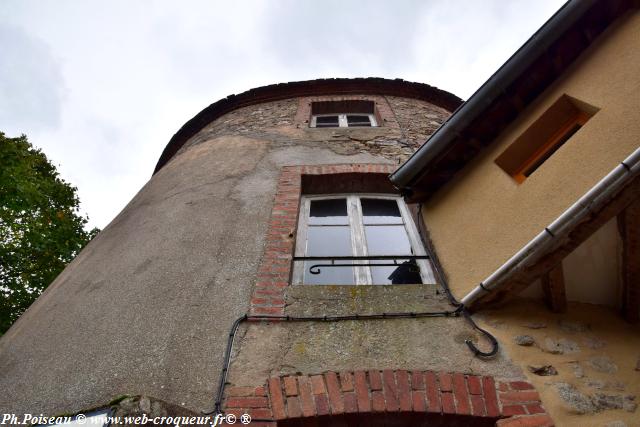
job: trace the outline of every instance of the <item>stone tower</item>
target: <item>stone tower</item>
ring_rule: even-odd
[[[493,394],[493,376],[517,377],[519,372],[501,357],[485,363],[473,357],[464,343],[469,338],[487,346],[467,321],[457,315],[428,257],[429,243],[413,206],[404,204],[386,177],[405,160],[462,104],[457,96],[424,84],[372,78],[316,80],[261,87],[215,102],[186,123],[169,141],[151,178],[120,214],[97,236],[0,340],[0,406],[4,412],[58,414],[105,406],[118,395],[144,395],[195,411],[214,409],[221,375],[227,374],[222,407],[252,412],[257,418],[291,420],[307,416],[312,402],[314,416],[326,416],[350,409],[363,415],[380,410],[378,398],[392,382],[403,393],[405,382],[424,394],[432,372],[467,372],[470,365],[481,377],[462,377],[462,385],[475,394],[475,380]],[[223,362],[232,323],[243,315],[277,317],[248,319],[240,324],[227,373]],[[328,322],[321,319],[291,322],[289,317],[389,316]],[[452,377],[457,388],[459,376],[441,378],[442,406],[453,396],[446,384]],[[395,319],[390,313],[433,313],[444,316]],[[348,267],[320,266],[321,274],[312,274],[313,264],[356,264]],[[411,258],[371,260],[365,256],[404,255]],[[324,255],[326,261],[292,259]],[[406,405],[406,396],[397,395],[398,405]],[[484,413],[491,416],[489,393]],[[366,385],[367,401],[359,394]]]

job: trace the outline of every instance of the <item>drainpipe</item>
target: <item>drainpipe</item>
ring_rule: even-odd
[[[615,193],[640,172],[640,147],[639,147],[576,202],[505,263],[484,280],[463,298],[461,302],[468,307],[486,295],[503,286],[510,279],[514,272],[528,265],[534,264],[559,237],[571,231],[575,225],[582,220],[589,214],[606,203],[610,198]]]

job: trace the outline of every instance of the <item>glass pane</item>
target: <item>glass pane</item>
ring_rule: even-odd
[[[347,115],[347,122],[349,127],[370,127],[371,125],[370,119],[368,115]]]
[[[420,269],[414,260],[395,260],[400,265],[385,267],[371,267],[372,280],[373,284],[418,284],[422,283],[422,279],[420,275]],[[393,261],[387,260],[373,260],[369,263],[393,263]]]
[[[366,199],[361,199],[361,203],[363,214],[363,220],[365,225],[372,224],[401,224],[403,223],[399,208],[396,200],[374,199]]]
[[[365,233],[367,241],[368,255],[409,255],[413,254],[406,230],[403,225],[370,225],[365,227]],[[395,284],[422,283],[420,276],[418,266],[412,261],[399,259],[395,261],[400,265],[385,267],[371,267],[371,271],[373,284]],[[393,260],[371,260],[370,263],[393,263]]]
[[[311,200],[310,211],[309,225],[324,225],[328,224],[333,225],[349,225],[348,219],[346,199],[331,199],[327,200]]]
[[[309,226],[306,256],[352,256],[350,228],[349,226]],[[309,268],[316,264],[331,264],[331,259],[316,261],[305,261],[304,270],[304,283],[309,284],[354,284],[354,274],[353,267],[319,267],[320,274],[311,274]],[[351,261],[334,262],[337,264],[350,264]]]
[[[411,247],[404,225],[377,226],[371,225],[365,227],[365,232],[367,243],[368,255],[408,255],[412,254]]]
[[[316,127],[338,127],[339,125],[339,120],[337,115],[335,116],[320,116],[316,117]]]

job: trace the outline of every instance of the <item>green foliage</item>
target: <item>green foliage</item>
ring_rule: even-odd
[[[24,135],[17,138],[8,138],[0,131],[0,335],[4,333],[10,326],[44,290],[91,239],[99,230],[84,231],[88,219],[80,216],[78,210],[79,200],[76,194],[76,189],[61,179],[55,167],[40,150],[33,147]]]

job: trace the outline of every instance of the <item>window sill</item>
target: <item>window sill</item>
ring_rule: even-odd
[[[451,310],[451,306],[440,286],[432,284],[420,284],[416,285],[296,285],[287,287],[285,298],[286,302],[285,315],[298,316],[364,314],[372,314],[398,312],[418,312]]]

